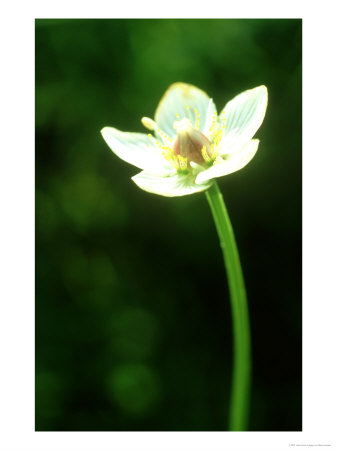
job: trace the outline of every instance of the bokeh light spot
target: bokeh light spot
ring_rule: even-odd
[[[158,377],[153,368],[142,364],[127,364],[119,366],[113,371],[108,379],[107,388],[111,398],[126,413],[132,415],[143,415],[153,412],[161,397],[160,382]]]

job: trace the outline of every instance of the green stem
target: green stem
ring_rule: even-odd
[[[247,431],[248,423],[251,368],[251,354],[249,316],[244,280],[234,234],[226,207],[224,203],[222,195],[216,182],[214,182],[210,188],[206,191],[206,196],[210,206],[219,238],[227,273],[232,313],[233,329],[233,372],[229,419],[229,431]]]

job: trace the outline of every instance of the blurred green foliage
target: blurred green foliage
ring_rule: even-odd
[[[301,20],[227,20],[179,19],[165,20],[44,20],[36,20],[36,430],[226,430],[232,361],[231,321],[226,280],[214,225],[203,193],[172,199],[144,193],[130,179],[138,170],[114,156],[100,136],[100,128],[110,125],[125,131],[145,132],[140,122],[142,116],[152,117],[160,98],[171,82],[182,81],[194,84],[211,95],[220,110],[229,99],[244,90],[263,84],[269,88],[269,103],[265,120],[257,135],[261,140],[258,153],[247,168],[219,180],[234,226],[246,280],[251,318],[254,366],[250,429],[261,431],[301,431],[301,76]]]

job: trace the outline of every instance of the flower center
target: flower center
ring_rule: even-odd
[[[186,106],[187,114],[190,118],[186,116],[179,120],[174,121],[173,126],[177,133],[174,139],[161,130],[155,121],[147,117],[141,119],[142,124],[148,129],[156,132],[157,138],[150,134],[148,136],[153,140],[165,159],[170,162],[177,171],[182,174],[188,174],[192,169],[193,163],[206,167],[212,166],[217,156],[217,146],[222,134],[216,128],[216,112],[213,118],[213,123],[210,132],[210,139],[203,134],[199,129],[200,125],[200,114],[197,109],[194,110],[195,116],[195,121],[193,126],[191,120],[194,116],[190,112],[190,106]],[[177,119],[181,116],[176,114]],[[161,143],[158,138],[160,135]]]
[[[194,162],[198,164],[203,165],[211,162],[214,151],[214,147],[208,138],[200,131],[192,126],[191,121],[186,117],[178,121],[175,121],[173,126],[177,132],[177,136],[174,141],[172,149],[176,156],[180,155],[182,157],[187,159],[187,163]]]

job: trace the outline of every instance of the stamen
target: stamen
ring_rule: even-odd
[[[206,146],[203,146],[201,150],[201,153],[206,163],[210,163],[212,160],[212,159],[209,155],[207,151]]]
[[[179,169],[183,171],[186,171],[187,167],[187,162],[188,162],[187,158],[180,155],[177,155],[178,165],[179,163]]]
[[[157,127],[156,122],[151,119],[147,117],[143,117],[141,120],[142,124],[148,129],[152,131],[153,130]]]
[[[217,146],[220,144],[222,138],[223,132],[223,130],[221,129],[219,129],[215,131],[213,135],[213,139],[212,139],[216,147]]]

